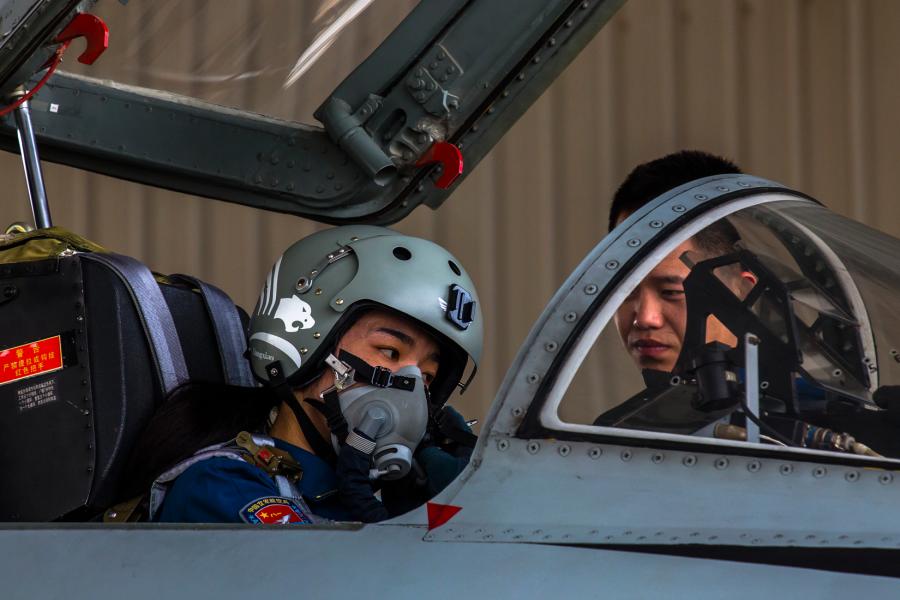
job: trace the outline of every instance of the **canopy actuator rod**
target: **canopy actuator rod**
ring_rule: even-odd
[[[29,101],[24,101],[14,111],[19,146],[35,223],[37,228],[48,228],[52,226],[52,222],[46,195],[40,160],[30,114]],[[21,97],[27,92],[22,87],[13,93],[13,100]]]

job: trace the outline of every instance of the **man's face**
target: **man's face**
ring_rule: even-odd
[[[360,317],[343,336],[338,347],[355,355],[373,366],[379,366],[395,371],[403,367],[413,365],[421,370],[425,385],[430,384],[436,376],[440,359],[438,346],[434,339],[413,321],[399,315],[384,310],[373,310]]]
[[[701,253],[691,239],[680,245],[653,269],[629,295],[618,309],[615,316],[616,327],[624,344],[639,368],[666,371],[673,371],[683,345],[687,316],[687,307],[683,283],[691,270],[679,259],[686,252],[692,253],[695,263],[708,257]],[[730,274],[723,272],[726,277],[723,281],[738,298],[744,298],[757,281],[756,276],[748,271],[741,271]],[[737,346],[737,337],[714,316],[709,316],[706,325],[706,342],[720,342],[731,347]]]
[[[616,312],[615,321],[618,332],[629,353],[640,368],[667,371],[672,370],[681,351],[685,331],[687,311],[683,283],[690,270],[679,258],[686,251],[697,252],[693,242],[689,240],[679,246],[653,269],[628,296]]]

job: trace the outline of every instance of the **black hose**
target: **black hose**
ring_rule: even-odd
[[[784,444],[791,447],[796,446],[796,444],[782,435],[769,425],[761,421],[758,416],[750,411],[745,399],[742,399],[740,403],[743,410],[746,416],[759,427],[761,431],[765,430],[766,434]]]

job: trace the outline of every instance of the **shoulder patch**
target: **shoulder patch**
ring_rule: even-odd
[[[243,521],[252,524],[312,524],[312,519],[296,501],[289,498],[274,496],[256,498],[241,509],[240,516]]]

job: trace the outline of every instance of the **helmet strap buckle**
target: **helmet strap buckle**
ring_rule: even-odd
[[[349,365],[336,357],[333,354],[329,354],[324,362],[333,370],[335,379],[334,384],[331,388],[322,393],[321,398],[327,392],[332,390],[341,391],[351,385],[355,382],[355,370]]]
[[[377,387],[386,388],[391,385],[393,378],[391,370],[381,366],[374,366],[369,383]]]
[[[382,388],[393,388],[411,392],[415,386],[414,380],[410,377],[395,375],[390,369],[380,366],[373,366],[349,352],[341,350],[340,359],[331,354],[325,359],[326,364],[333,370],[335,380],[334,384],[319,394],[320,399],[325,399],[326,395],[332,392],[340,392],[357,382],[363,383]]]
[[[351,372],[356,381],[383,388],[392,388],[407,391],[412,391],[416,385],[413,378],[401,375],[395,375],[390,369],[380,366],[372,366],[364,360],[345,350],[340,350],[340,362],[347,366],[353,368]]]

